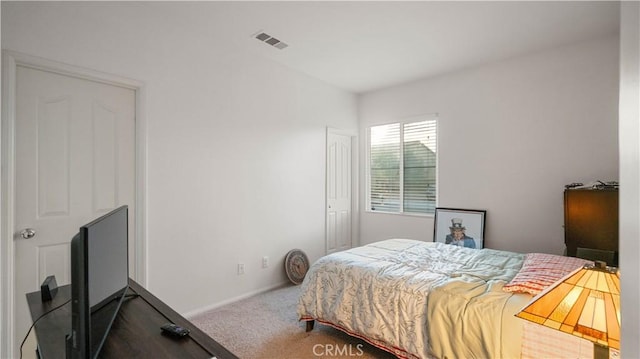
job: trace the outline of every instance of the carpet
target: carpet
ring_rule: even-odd
[[[372,346],[361,340],[350,336],[334,328],[317,323],[311,332],[305,332],[305,323],[297,320],[296,308],[300,291],[299,286],[285,286],[197,315],[189,320],[198,327],[240,358],[245,359],[282,359],[333,358],[390,359],[396,356]]]

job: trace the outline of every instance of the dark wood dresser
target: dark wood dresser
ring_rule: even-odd
[[[98,357],[102,359],[115,358],[143,358],[164,359],[182,358],[207,359],[239,359],[235,355],[175,311],[136,282],[129,279],[129,293],[139,295],[124,301],[115,319],[102,349]],[[71,306],[68,302],[71,297],[70,284],[58,288],[57,295],[50,301],[43,302],[39,291],[26,294],[32,318],[37,321],[35,328],[38,343],[36,357],[40,359],[59,358],[66,358],[65,337],[71,330]],[[177,339],[163,334],[159,327],[168,322],[174,323],[191,331],[187,337]]]
[[[618,188],[590,189],[580,188],[578,189],[566,189],[564,193],[564,218],[565,242],[568,256],[577,256],[580,247],[580,252],[614,252],[613,259],[606,264],[618,266],[619,233],[618,226],[619,221]]]

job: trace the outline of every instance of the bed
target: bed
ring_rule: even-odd
[[[486,249],[476,250],[438,243],[403,239],[391,239],[340,252],[334,253],[321,258],[310,268],[301,286],[301,293],[297,309],[299,319],[307,322],[307,330],[311,330],[315,321],[334,327],[402,358],[520,358],[523,322],[513,315],[528,303],[538,291],[586,262],[576,258],[545,255],[545,261],[558,259],[571,262],[565,263],[548,278],[540,281],[539,270],[535,281],[523,270],[530,262],[526,254]],[[524,281],[516,280],[523,275]]]

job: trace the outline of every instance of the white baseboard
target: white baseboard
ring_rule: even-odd
[[[216,303],[187,312],[181,314],[186,318],[190,320],[194,317],[205,312],[245,299],[265,292],[285,286],[291,283],[287,281],[283,281],[274,285],[246,293],[239,296],[228,299],[221,302]]]

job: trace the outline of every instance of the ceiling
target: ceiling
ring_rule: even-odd
[[[19,2],[37,14],[40,10],[55,13],[67,7],[78,14],[73,21],[83,26],[84,22],[94,22],[113,34],[114,42],[139,44],[152,35],[160,46],[174,40],[187,49],[218,57],[231,56],[238,52],[266,58],[335,86],[354,93],[363,93],[490,62],[595,38],[619,34],[620,2],[612,1],[344,1],[146,1],[102,2],[87,1],[65,2]],[[255,39],[254,35],[262,31],[267,33],[290,45],[281,50]],[[134,34],[121,32],[122,23],[136,24],[138,31]]]
[[[322,2],[300,1],[270,2],[212,2],[223,14],[230,29],[226,33],[235,46],[267,58],[336,86],[355,93],[362,93],[489,62],[598,37],[617,34],[619,30],[619,2],[586,2],[568,1],[546,2],[488,2],[483,1],[457,2],[410,1],[406,2],[386,1],[328,1]],[[252,35],[263,31],[290,45],[285,49],[281,50],[254,39]]]

